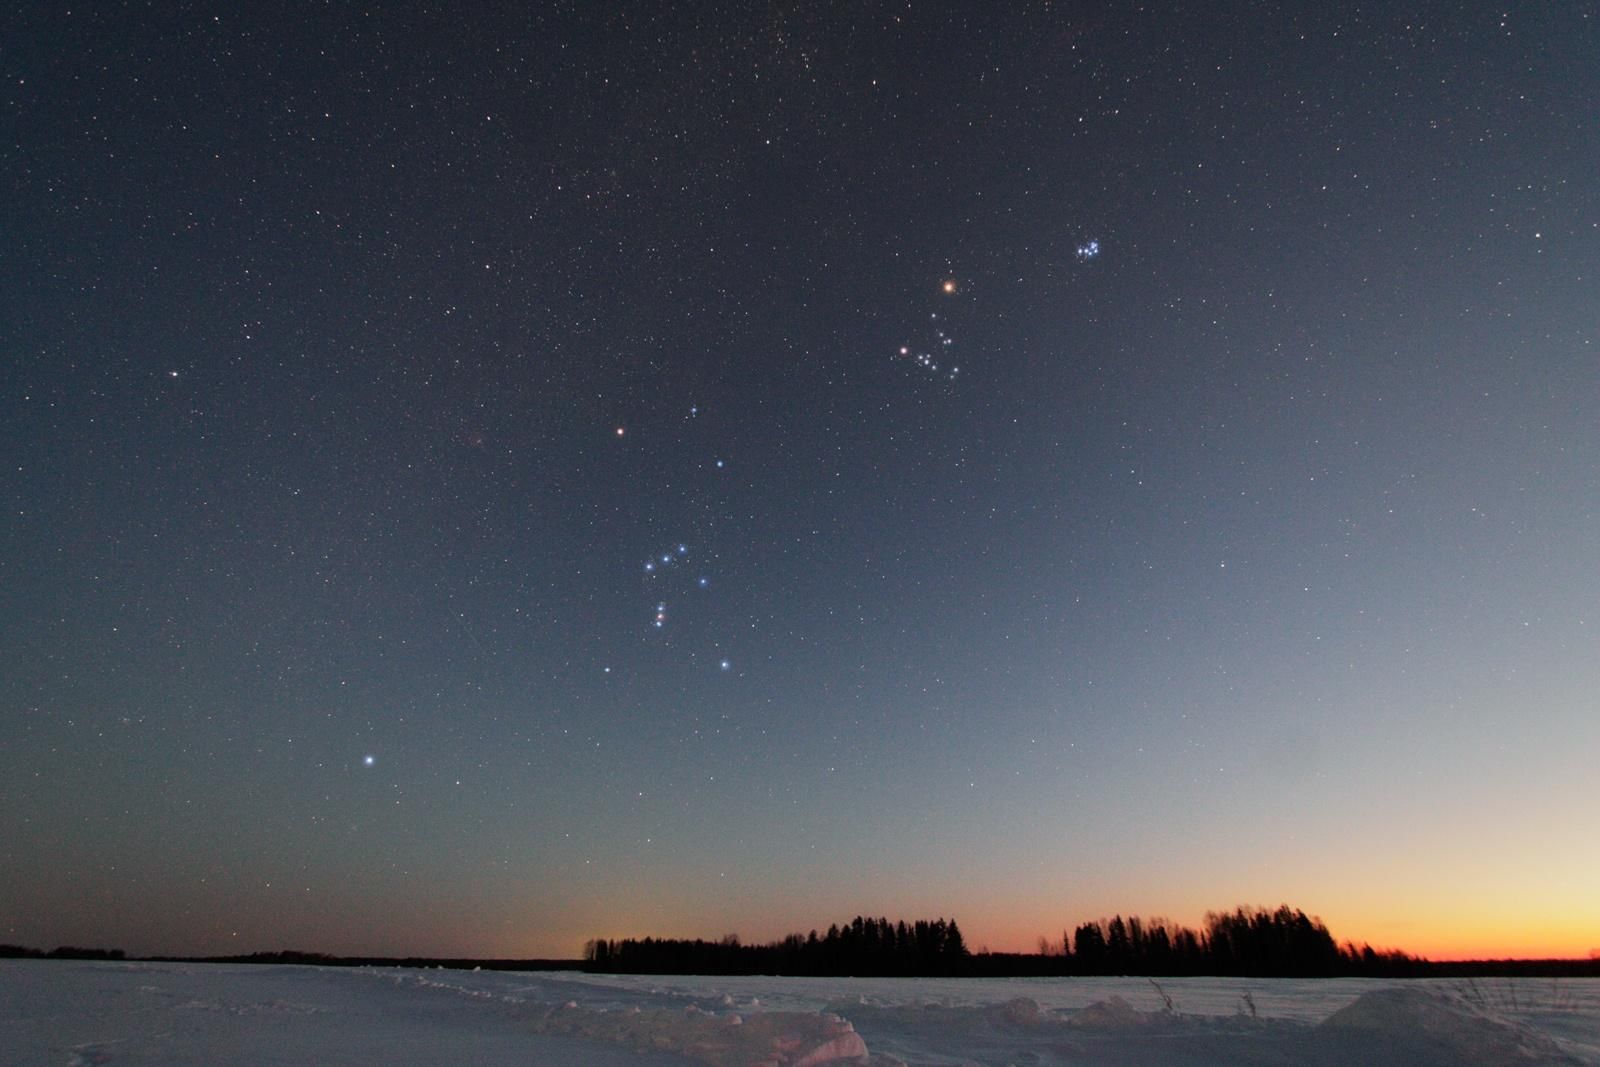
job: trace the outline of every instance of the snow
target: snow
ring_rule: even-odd
[[[439,972],[360,971],[332,968],[215,965],[74,963],[66,961],[0,961],[0,1062],[8,1067],[114,1065],[221,1065],[390,1064],[405,1067],[453,1063],[495,1065],[595,1065],[599,1067],[680,1067],[693,1061],[670,1055],[641,1056],[622,1048],[557,1035],[531,1036],[521,1000],[506,1000],[497,975],[482,974],[487,981],[440,987],[429,980]]]
[[[1600,1066],[1600,979],[1384,982],[1351,980],[1132,979],[970,980],[670,977],[396,969],[0,960],[0,1060],[9,1065],[298,1064],[318,1062],[413,1065],[447,1063],[671,1067],[688,1064],[734,1067],[1029,1065],[1145,1064],[1160,1067],[1410,1064],[1414,1067]]]
[[[1398,1042],[1404,1049],[1404,1056],[1416,1062],[1475,1062],[1501,1064],[1562,1062],[1561,1049],[1550,1038],[1493,1015],[1461,999],[1429,989],[1397,988],[1373,991],[1327,1018],[1318,1029],[1343,1036],[1358,1035],[1392,1047]]]

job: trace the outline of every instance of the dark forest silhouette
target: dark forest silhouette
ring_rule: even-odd
[[[1238,908],[1231,912],[1209,913],[1201,931],[1158,919],[1119,916],[1081,924],[1055,945],[1043,943],[1039,954],[970,952],[954,920],[899,922],[858,916],[848,924],[764,944],[745,945],[733,934],[716,941],[647,938],[591,941],[585,946],[586,969],[631,973],[677,973],[888,976],[1210,975],[1274,977],[1397,976],[1418,974],[1432,965],[1405,953],[1337,943],[1323,922],[1285,905],[1274,910]]]
[[[585,962],[592,970],[634,973],[679,973],[909,976],[970,974],[970,954],[955,920],[900,922],[858,916],[849,924],[831,926],[824,936],[813,930],[807,935],[792,934],[780,941],[762,945],[743,945],[734,934],[717,941],[656,939],[592,940],[585,947]]]
[[[1082,924],[1072,932],[1070,951],[1064,934],[1059,954],[1068,974],[1098,974],[1244,975],[1266,977],[1308,977],[1342,975],[1407,973],[1419,961],[1401,952],[1378,952],[1370,946],[1339,945],[1322,921],[1285,905],[1273,910],[1236,908],[1233,912],[1208,913],[1200,931],[1161,920],[1145,921],[1136,916]]]

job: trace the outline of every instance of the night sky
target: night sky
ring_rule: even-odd
[[[864,914],[958,918],[971,945],[1013,950],[1113,911],[1198,923],[1205,909],[1284,902],[1321,916],[1337,935],[1434,955],[1583,955],[1600,940],[1600,60],[1600,4],[759,3],[501,3],[473,5],[13,5],[0,36],[0,941],[195,954],[291,948],[353,953],[571,957],[593,936],[779,936]]]

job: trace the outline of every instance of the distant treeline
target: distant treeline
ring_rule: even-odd
[[[1042,944],[1039,956],[1052,973],[1094,975],[1142,974],[1157,975],[1219,975],[1264,977],[1399,976],[1413,973],[1427,962],[1398,951],[1377,951],[1369,945],[1338,944],[1324,923],[1284,904],[1275,910],[1238,908],[1230,912],[1209,912],[1200,931],[1161,919],[1143,920],[1136,916],[1085,923],[1063,936],[1059,945]]]
[[[590,940],[585,947],[585,969],[626,973],[655,973],[912,976],[969,974],[971,956],[955,920],[900,922],[858,916],[848,924],[831,926],[824,936],[813,930],[808,935],[792,934],[780,941],[761,945],[743,945],[735,934],[717,941],[657,939]]]
[[[124,951],[119,949],[84,948],[68,946],[63,946],[47,951],[6,944],[0,946],[0,958],[25,959],[109,960],[120,961],[126,958]]]
[[[1164,920],[1121,916],[1081,924],[1054,942],[1041,937],[1037,953],[970,952],[954,919],[906,923],[858,916],[849,923],[760,945],[745,945],[733,934],[716,941],[644,938],[588,941],[583,960],[355,957],[291,950],[211,957],[133,957],[143,961],[471,969],[518,971],[573,970],[630,973],[899,976],[1032,977],[1090,975],[1305,977],[1600,977],[1600,951],[1586,959],[1431,961],[1401,952],[1337,942],[1321,921],[1282,905],[1275,910],[1238,908],[1231,912],[1207,913],[1202,930],[1196,930]],[[126,960],[123,950],[65,946],[47,950],[0,944],[0,959]]]
[[[578,970],[583,966],[579,961],[547,959],[491,959],[412,957],[351,957],[295,950],[281,950],[240,955],[194,958],[158,957],[156,959],[178,962],[231,963],[246,964],[284,964],[353,967],[389,967],[498,970],[519,971]]]
[[[133,959],[151,962],[252,964],[284,964],[359,967],[392,967],[532,971],[581,970],[583,965],[581,961],[566,959],[486,959],[418,957],[350,957],[295,950],[280,950],[237,955],[204,957],[150,956]],[[0,945],[0,958],[101,960],[122,961],[128,959],[122,950],[91,949],[63,947],[47,951],[12,945]]]
[[[716,941],[647,938],[591,941],[585,945],[585,969],[605,972],[859,976],[923,976],[1214,975],[1268,977],[1400,977],[1514,973],[1600,976],[1600,961],[1528,961],[1524,963],[1438,964],[1398,951],[1378,951],[1369,945],[1339,944],[1321,921],[1285,905],[1273,910],[1260,908],[1208,913],[1200,931],[1164,920],[1120,916],[1081,924],[1054,944],[1042,938],[1038,954],[969,952],[955,920],[896,922],[859,916],[847,924],[763,944],[745,945],[733,934]]]

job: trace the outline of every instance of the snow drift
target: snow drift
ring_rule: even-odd
[[[1515,997],[1468,996],[1441,983],[1173,980],[1152,991],[1143,979],[957,980],[711,978],[276,966],[8,961],[0,964],[0,1060],[8,1065],[303,1064],[537,1064],[543,1067],[829,1067],[952,1067],[963,1064],[1051,1067],[1140,1064],[1149,1067],[1354,1067],[1367,1064],[1404,1064],[1410,1067],[1600,1067],[1600,981],[1581,979],[1517,988]]]

